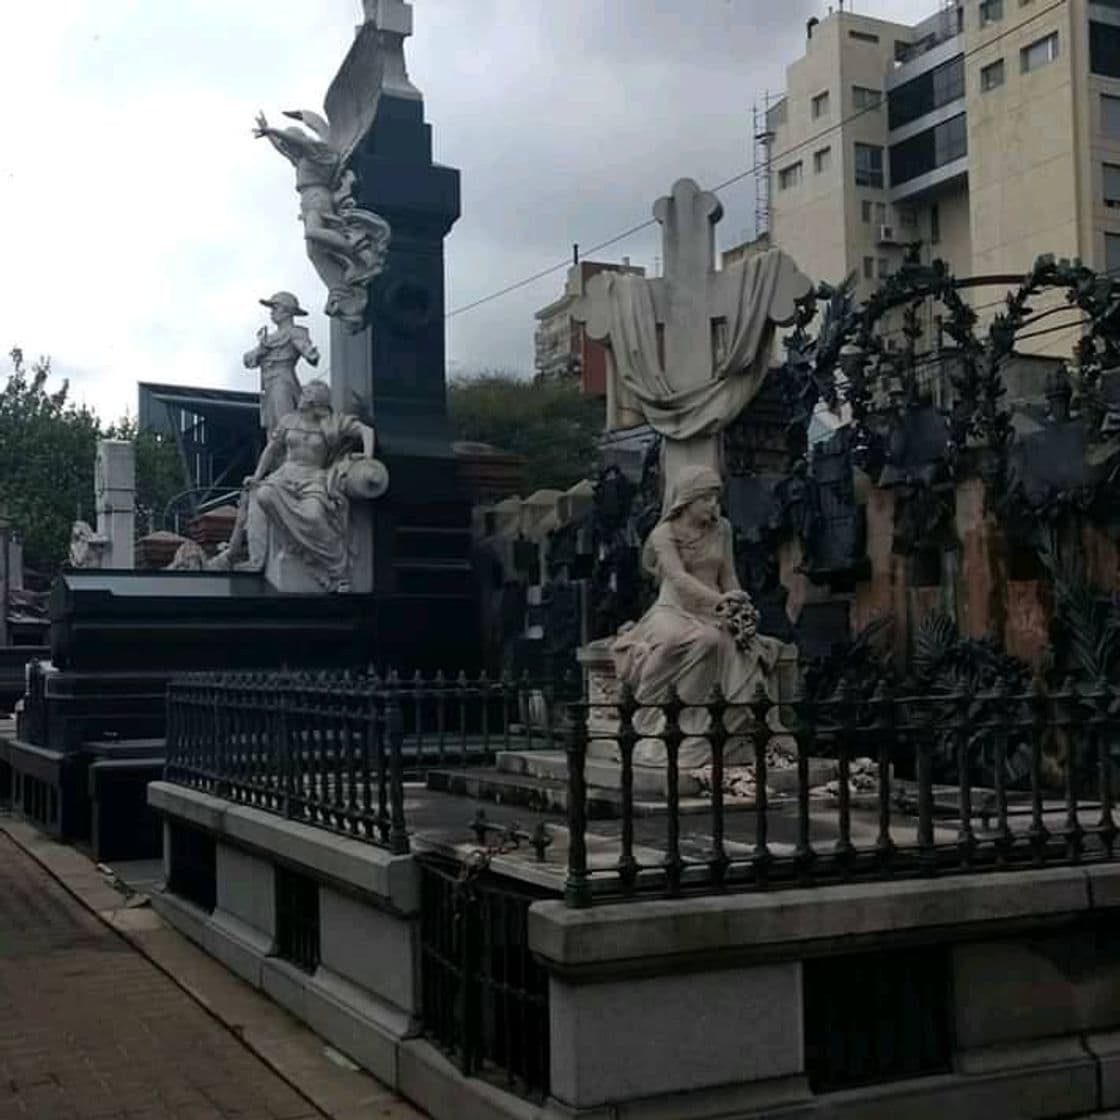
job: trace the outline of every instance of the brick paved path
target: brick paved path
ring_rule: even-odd
[[[0,834],[0,1120],[216,1120],[321,1120],[321,1115],[242,1046],[161,972],[107,929],[4,836]]]

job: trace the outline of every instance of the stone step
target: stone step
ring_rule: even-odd
[[[567,782],[568,771],[566,755],[561,751],[498,751],[496,757],[496,768],[503,773],[530,776],[550,781]],[[621,764],[599,754],[585,761],[585,776],[590,790],[615,792],[621,790]],[[635,796],[664,800],[668,795],[668,775],[663,767],[636,766],[633,770]],[[823,785],[837,776],[836,760],[823,758],[809,758],[809,787]],[[797,788],[797,768],[770,769],[767,776],[767,785],[771,790],[781,793],[795,793]],[[701,788],[700,780],[688,773],[680,773],[678,781],[679,795],[683,798],[693,798]]]
[[[475,800],[522,807],[529,811],[568,815],[569,795],[566,770],[562,779],[494,768],[433,769],[427,773],[426,783],[429,790],[456,795]],[[622,796],[620,788],[588,786],[586,813],[589,820],[619,819],[622,815]],[[635,788],[632,813],[637,817],[657,816],[668,812],[666,798],[650,793],[641,793]],[[710,801],[705,798],[682,794],[679,807],[681,816],[710,811]],[[753,801],[725,807],[729,810],[753,808]],[[540,766],[542,773],[548,774],[547,766]],[[516,764],[507,760],[506,767]]]
[[[433,770],[428,772],[426,782],[429,790],[457,795],[475,800],[522,807],[529,811],[567,815],[569,803],[567,777],[562,781],[488,768],[461,769]],[[612,819],[619,816],[620,798],[589,791],[587,802],[588,819]]]
[[[530,776],[546,780],[567,783],[568,777],[567,757],[563,752],[545,751],[499,751],[496,757],[497,769],[504,773]],[[616,793],[621,791],[621,764],[604,758],[588,757],[585,763],[585,777],[589,790]],[[668,795],[668,779],[665,770],[661,768],[639,766],[634,768],[634,796],[664,800]],[[690,774],[680,774],[679,791],[682,797],[692,796],[700,790],[700,782]]]

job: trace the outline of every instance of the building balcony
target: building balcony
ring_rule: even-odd
[[[888,196],[891,203],[911,203],[923,196],[936,194],[966,179],[968,171],[968,159],[966,154],[896,186],[892,185]]]

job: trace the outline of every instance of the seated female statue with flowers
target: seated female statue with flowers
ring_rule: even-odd
[[[749,704],[760,683],[774,696],[771,680],[783,646],[780,640],[756,633],[758,613],[739,583],[734,565],[731,525],[720,513],[721,479],[710,467],[684,467],[672,482],[660,521],[647,538],[641,561],[658,582],[658,598],[650,610],[636,623],[621,629],[612,647],[618,679],[632,689],[639,706],[664,704],[673,685],[685,707],[680,724],[685,736],[678,761],[682,768],[700,766],[710,761],[710,746],[703,734],[710,722],[705,706],[717,685],[730,705]],[[725,762],[741,761],[747,743],[740,737],[753,718],[744,707],[727,711],[724,726],[741,739],[729,741]],[[635,753],[635,761],[651,766],[663,762],[666,754],[660,739],[646,738]],[[648,736],[656,735],[665,722],[661,712],[647,707],[635,719],[636,730]]]

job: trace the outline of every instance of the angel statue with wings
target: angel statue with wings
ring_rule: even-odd
[[[308,109],[284,113],[310,127],[312,133],[293,127],[277,129],[270,126],[263,113],[258,116],[254,135],[266,139],[295,166],[308,257],[329,291],[325,313],[337,318],[349,329],[356,332],[364,326],[368,283],[383,270],[390,237],[390,225],[377,214],[356,206],[352,194],[355,175],[345,167],[353,148],[324,118]]]

